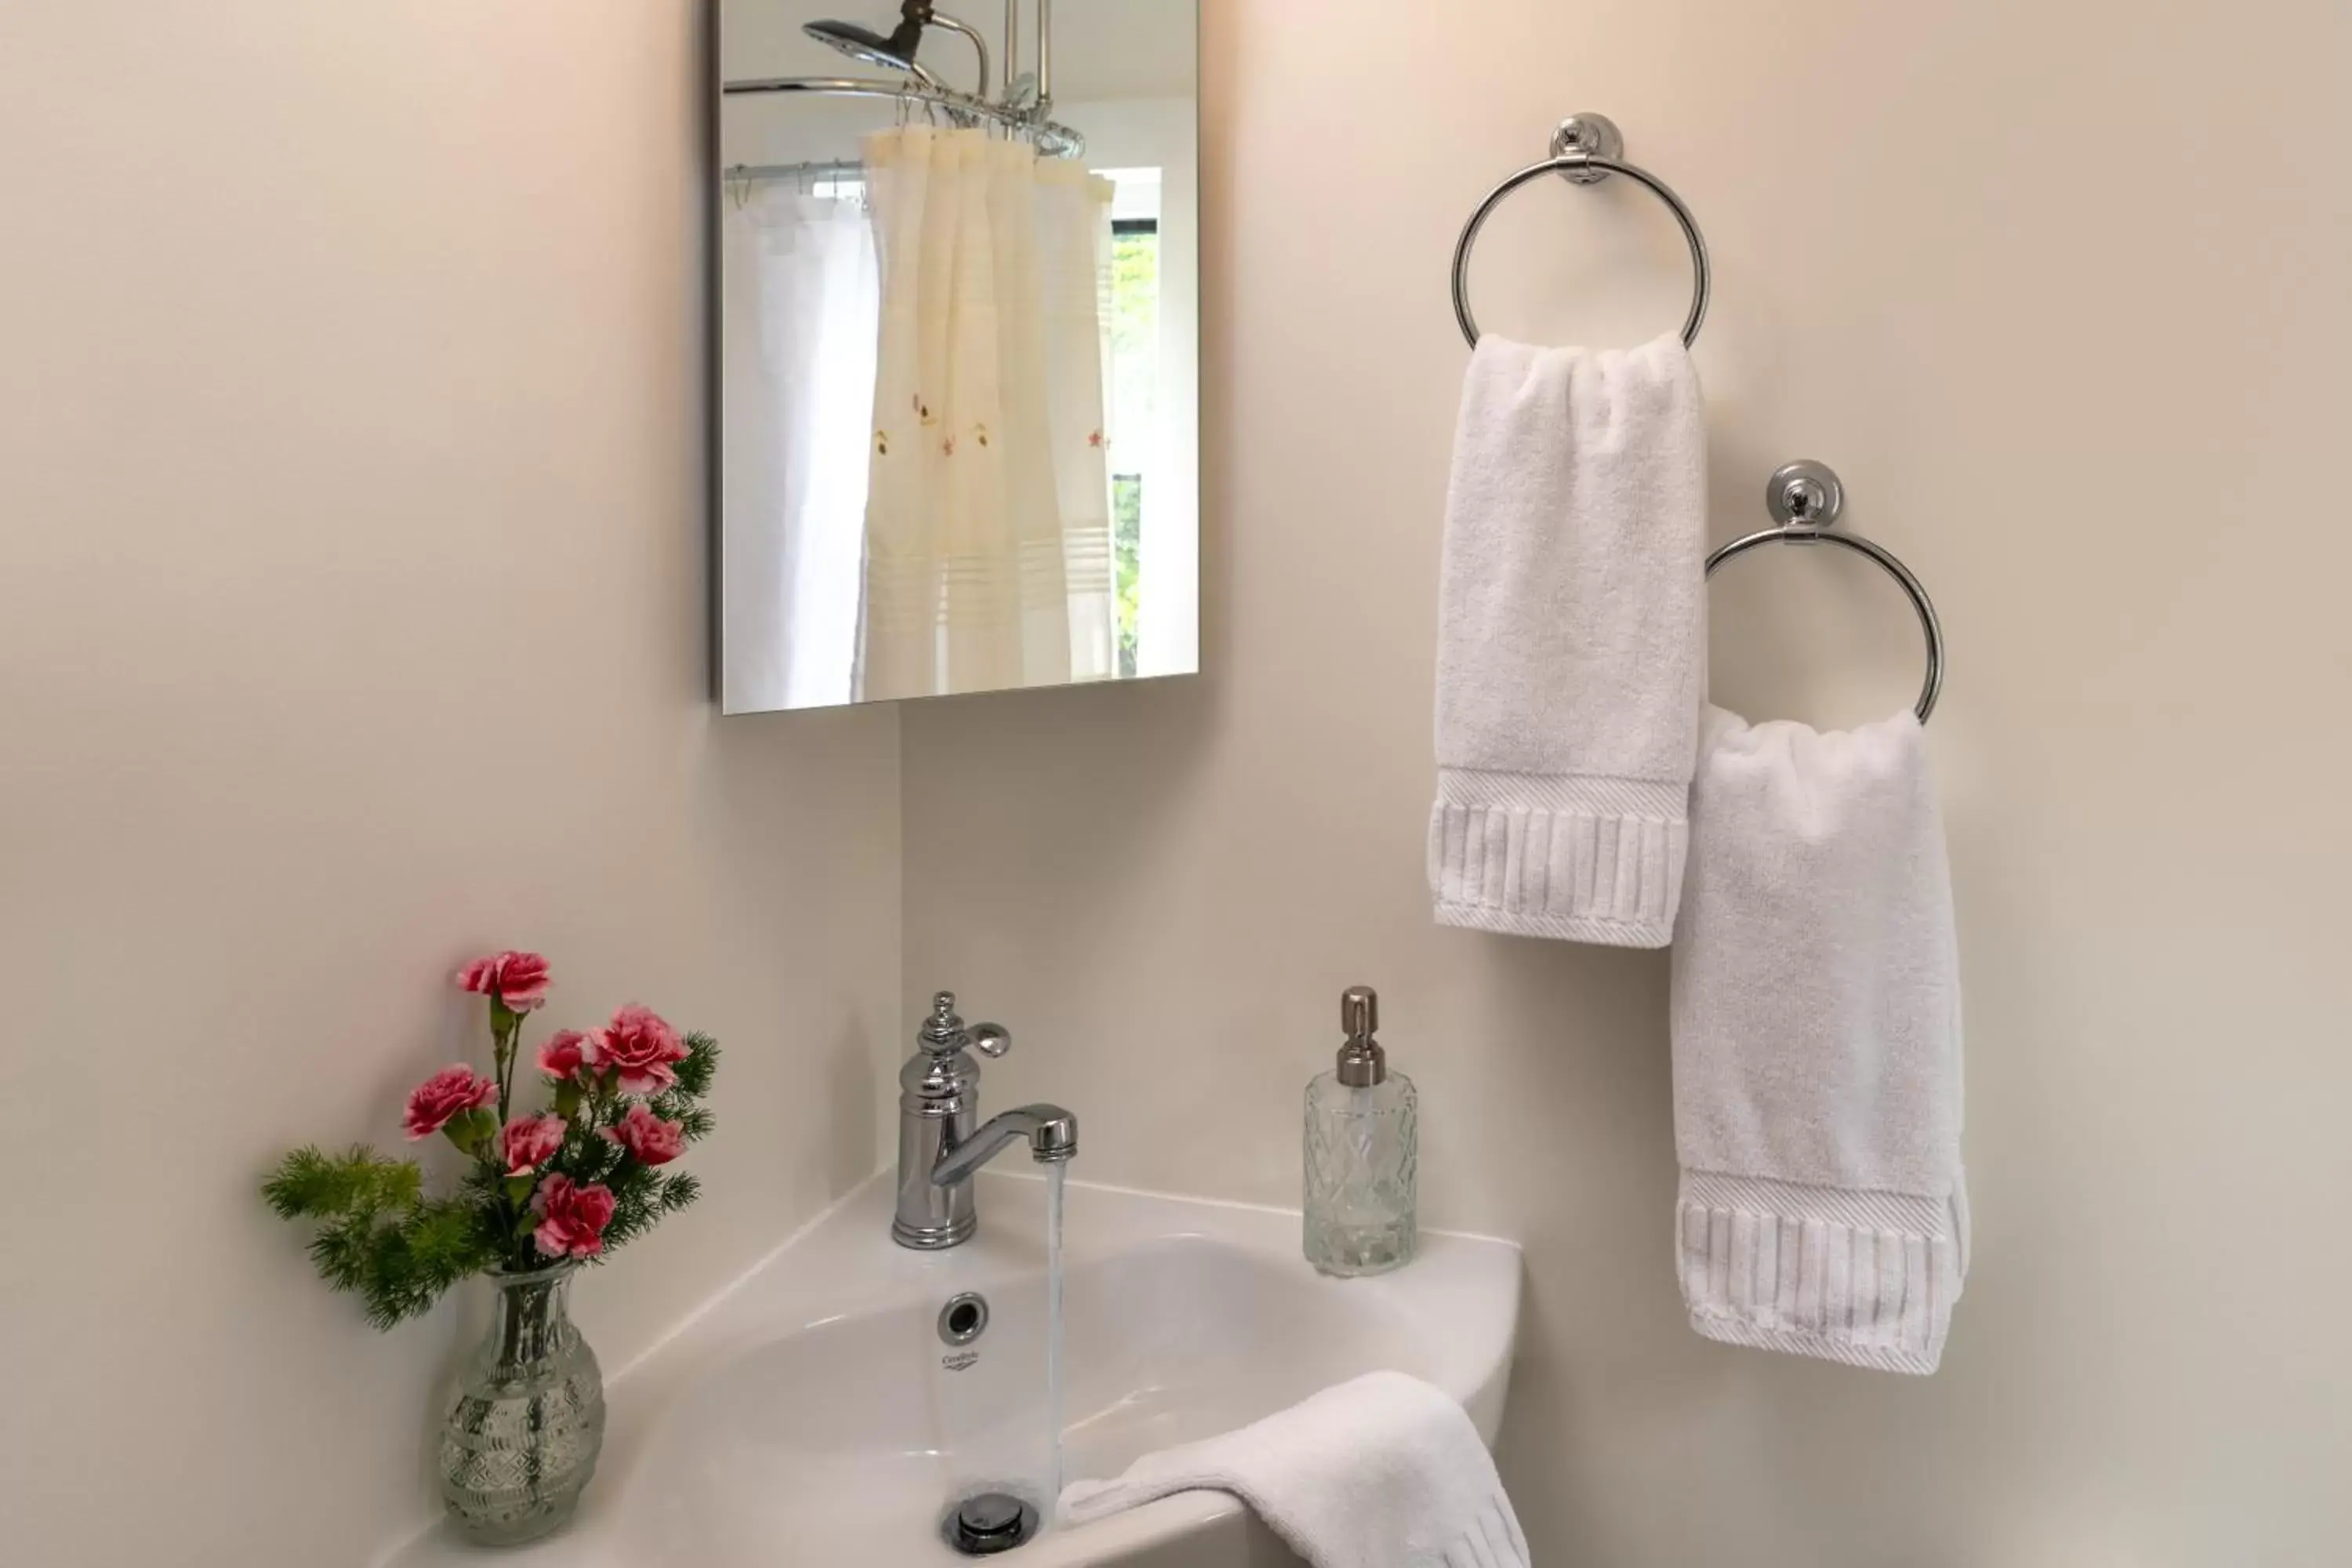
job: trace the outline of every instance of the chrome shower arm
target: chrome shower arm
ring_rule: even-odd
[[[931,26],[961,35],[971,42],[978,56],[978,85],[974,96],[984,100],[990,99],[992,83],[991,49],[980,30],[959,19],[935,11],[929,16]]]

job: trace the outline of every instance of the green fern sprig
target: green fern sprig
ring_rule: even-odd
[[[414,1206],[421,1197],[422,1173],[414,1162],[387,1160],[363,1145],[357,1145],[331,1155],[312,1145],[289,1153],[263,1186],[265,1199],[280,1218],[369,1215]]]
[[[265,1199],[281,1217],[321,1221],[308,1251],[329,1285],[362,1297],[370,1322],[383,1330],[425,1310],[450,1287],[489,1265],[497,1257],[494,1240],[484,1234],[482,1207],[470,1196],[430,1201],[422,1197],[422,1173],[413,1162],[390,1160],[361,1145],[333,1155],[310,1145],[288,1154],[262,1186]]]
[[[677,1089],[690,1099],[699,1099],[709,1093],[713,1082],[720,1052],[718,1042],[708,1034],[694,1032],[684,1037],[688,1055],[676,1065]]]

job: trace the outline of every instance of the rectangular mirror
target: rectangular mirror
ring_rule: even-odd
[[[925,0],[719,0],[718,195],[717,685],[724,712],[742,713],[1193,673],[1198,670],[1198,441],[1197,0],[972,0],[954,15]]]

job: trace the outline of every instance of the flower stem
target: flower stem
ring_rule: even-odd
[[[517,1053],[521,1016],[508,1010],[500,1004],[494,1002],[492,1013],[495,1070],[498,1082],[499,1123],[502,1129],[511,1118],[510,1100],[514,1062]]]
[[[499,1155],[499,1137],[512,1118],[512,1078],[523,1016],[507,1008],[500,998],[493,997],[490,1009],[493,1036],[494,1073],[498,1089],[498,1122],[499,1132],[484,1145],[481,1156],[497,1172],[504,1169]],[[500,1224],[504,1249],[509,1260],[518,1256],[513,1239],[522,1219],[522,1207],[507,1194],[505,1184],[499,1184],[494,1199]]]

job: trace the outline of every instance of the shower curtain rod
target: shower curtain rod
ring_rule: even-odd
[[[844,182],[853,178],[862,182],[866,176],[865,165],[860,159],[818,160],[794,163],[740,164],[728,165],[721,172],[726,179],[762,180],[797,178],[813,176]]]
[[[1030,133],[1037,139],[1040,151],[1060,157],[1082,157],[1086,143],[1083,134],[1073,128],[1050,120],[1034,118],[1021,110],[943,87],[909,87],[887,81],[848,78],[801,78],[759,79],[723,83],[722,93],[727,96],[782,93],[887,99],[906,103],[935,106],[955,116],[985,120]]]

